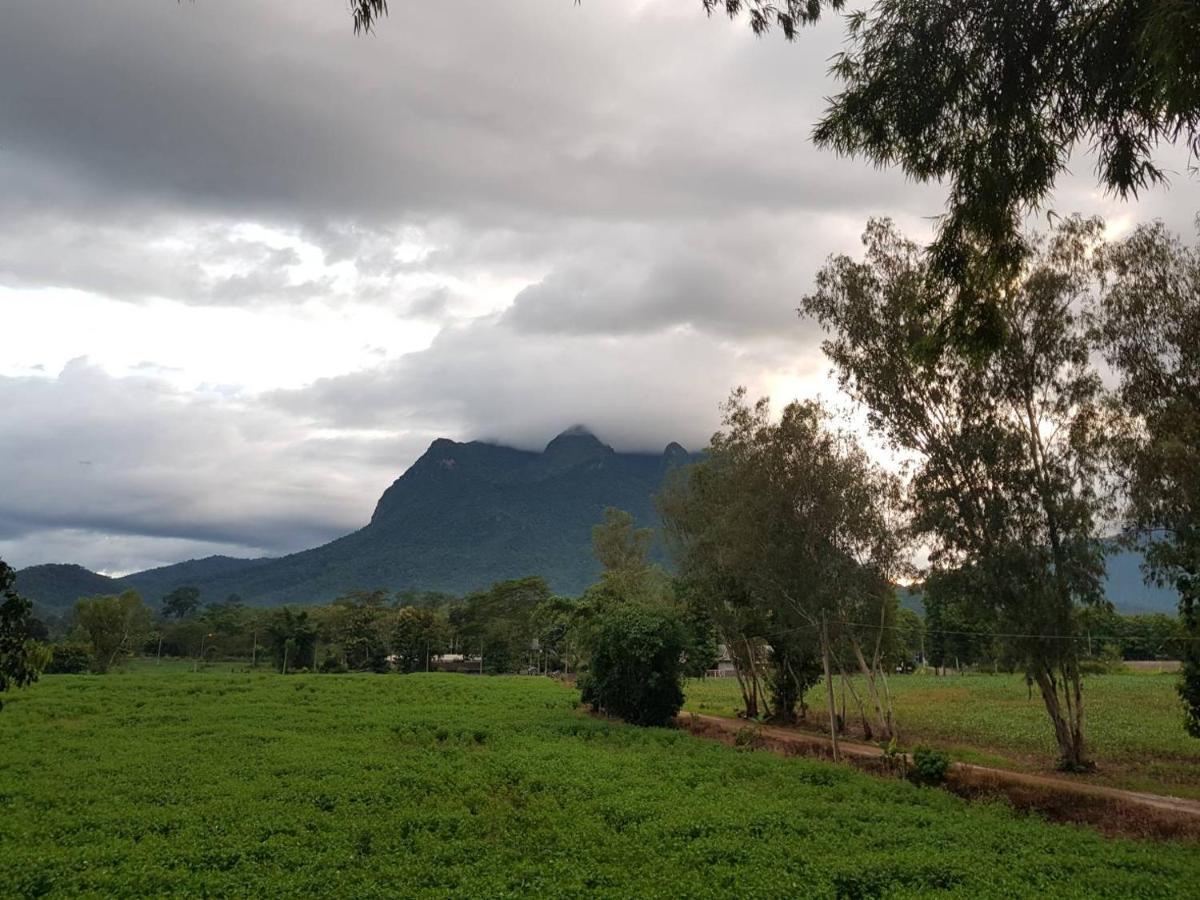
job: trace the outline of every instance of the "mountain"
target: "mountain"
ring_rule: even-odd
[[[120,579],[121,583],[138,591],[146,598],[158,598],[183,585],[194,585],[204,581],[234,574],[269,561],[268,557],[251,559],[214,555],[135,573]],[[207,600],[225,599],[212,597]]]
[[[16,575],[16,588],[21,595],[41,606],[59,609],[71,607],[79,597],[117,593],[125,589],[121,580],[98,574],[78,565],[68,564],[43,564],[19,570]]]
[[[540,453],[476,441],[462,443],[440,438],[382,494],[366,527],[323,546],[282,557],[251,560],[215,556],[108,580],[110,591],[134,586],[152,604],[176,586],[195,585],[205,601],[217,601],[235,593],[247,602],[265,604],[324,602],[354,588],[419,589],[463,593],[505,579],[535,574],[544,576],[557,593],[577,594],[598,578],[599,568],[590,551],[591,530],[609,505],[629,511],[641,527],[659,524],[653,499],[669,469],[695,459],[676,442],[659,454],[619,453],[580,425],[558,434]],[[54,592],[55,606],[75,601],[67,589]],[[29,588],[30,598],[51,604]],[[655,547],[654,555],[664,562],[662,547]]]
[[[1136,551],[1116,549],[1109,552],[1106,557],[1106,574],[1105,591],[1108,598],[1117,606],[1118,610],[1126,614],[1163,612],[1174,615],[1178,610],[1178,593],[1172,588],[1166,588],[1145,584],[1141,566],[1144,557]]]

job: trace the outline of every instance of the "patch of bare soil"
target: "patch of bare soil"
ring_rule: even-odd
[[[1023,773],[964,763],[953,763],[943,787],[968,799],[1001,800],[1022,811],[1039,814],[1051,820],[1092,826],[1107,835],[1167,840],[1200,841],[1200,801],[1118,789],[1060,777]],[[679,726],[697,735],[732,745],[765,749],[784,755],[800,755],[832,759],[832,745],[829,739],[793,729],[685,712],[676,718]],[[897,776],[897,764],[876,745],[840,740],[839,745],[842,760],[870,773],[885,776]]]

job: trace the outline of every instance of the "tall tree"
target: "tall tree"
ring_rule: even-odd
[[[288,606],[272,612],[266,622],[266,638],[277,668],[285,675],[290,670],[315,668],[316,659],[317,629],[307,610],[293,610]]]
[[[885,510],[896,494],[895,481],[873,467],[850,437],[829,429],[827,413],[817,403],[789,404],[775,424],[765,400],[750,407],[739,390],[726,407],[725,428],[711,440],[705,461],[679,471],[660,496],[660,508],[673,551],[690,593],[710,592],[711,613],[735,662],[748,706],[756,704],[762,679],[772,688],[773,715],[790,720],[806,688],[816,681],[821,656],[828,655],[839,663],[839,674],[857,669],[866,679],[873,733],[887,740],[894,728],[883,665],[881,636],[889,631],[896,600],[889,581],[896,573],[902,534]]]
[[[29,623],[32,604],[17,593],[15,586],[16,572],[0,559],[0,695],[10,689],[26,686],[35,682],[45,661],[36,644],[29,636]],[[0,710],[4,700],[0,697]]]
[[[74,623],[87,634],[92,645],[94,669],[100,673],[108,672],[118,661],[132,653],[152,630],[152,613],[135,590],[127,590],[118,595],[108,595],[79,599],[74,610]]]
[[[397,661],[397,667],[403,674],[427,669],[431,656],[441,653],[447,642],[449,629],[445,619],[433,610],[409,606],[401,609],[393,620],[390,641],[391,650]]]
[[[190,586],[179,586],[163,597],[161,607],[162,613],[164,617],[179,619],[193,616],[200,610],[200,593],[197,588]]]
[[[1138,228],[1131,236],[1099,254],[1099,267],[1105,283],[1100,305],[1100,327],[1108,360],[1119,374],[1118,397],[1134,426],[1118,444],[1118,456],[1128,477],[1128,520],[1133,537],[1146,551],[1147,575],[1161,584],[1172,584],[1180,594],[1180,611],[1189,639],[1182,642],[1184,670],[1180,691],[1187,708],[1186,729],[1200,739],[1200,248],[1189,249],[1158,224]]]
[[[1066,768],[1085,767],[1083,695],[1075,626],[1079,608],[1102,604],[1103,550],[1095,531],[1105,495],[1102,488],[1103,434],[1101,381],[1092,366],[1086,322],[1078,310],[1091,284],[1089,253],[1099,238],[1100,223],[1066,220],[998,299],[1003,340],[996,352],[980,360],[961,346],[930,340],[937,324],[957,302],[957,282],[940,275],[913,243],[902,238],[888,221],[872,221],[865,235],[866,261],[837,257],[818,276],[816,292],[803,300],[803,308],[833,334],[823,345],[838,372],[841,386],[866,407],[870,423],[898,450],[917,457],[910,498],[915,532],[930,543],[933,568],[967,568],[980,588],[978,599],[995,610],[1011,652],[1039,687]]]
[[[591,597],[622,602],[668,602],[671,598],[671,581],[662,569],[649,561],[648,555],[655,535],[651,528],[637,528],[633,516],[626,511],[610,507],[604,510],[602,521],[592,528],[592,545],[594,554],[603,567],[602,581],[599,588],[588,591]]]

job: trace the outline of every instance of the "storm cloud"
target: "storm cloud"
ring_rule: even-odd
[[[18,566],[61,559],[116,573],[212,552],[276,554],[312,545],[365,523],[377,495],[437,436],[487,439],[538,448],[564,427],[582,421],[619,449],[659,449],[673,439],[698,449],[719,422],[718,403],[738,383],[779,400],[830,389],[815,330],[793,312],[828,254],[854,251],[868,216],[891,215],[913,236],[926,236],[942,206],[942,189],[813,149],[808,136],[834,86],[826,72],[842,33],[834,19],[791,44],[754,38],[743,24],[703,16],[698,0],[396,3],[374,36],[354,38],[344,3],[83,1],[9,4],[0,27],[0,299],[7,353],[0,359],[0,554]],[[1054,209],[1106,215],[1117,227],[1156,216],[1187,230],[1200,195],[1180,153],[1173,187],[1125,205],[1095,192],[1086,155],[1054,199]]]

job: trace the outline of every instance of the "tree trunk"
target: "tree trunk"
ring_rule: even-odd
[[[1066,770],[1082,770],[1091,767],[1085,757],[1083,705],[1080,676],[1077,671],[1061,672],[1061,681],[1053,671],[1045,667],[1038,667],[1034,674],[1034,678],[1039,687],[1045,707],[1053,725],[1060,755],[1060,764]]]
[[[880,733],[879,740],[888,741],[892,736],[892,727],[890,710],[886,710],[877,689],[874,670],[867,662],[856,639],[851,634],[850,644],[859,666],[860,671],[866,679],[868,696],[875,708]]]
[[[822,624],[821,637],[823,666],[826,690],[833,760],[838,761],[840,757],[840,750],[838,741],[835,703],[833,691],[828,633],[824,614],[822,614]]]

